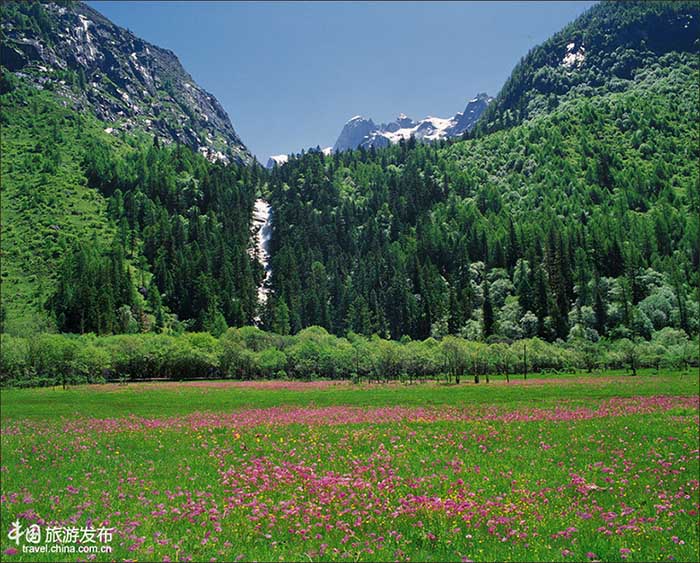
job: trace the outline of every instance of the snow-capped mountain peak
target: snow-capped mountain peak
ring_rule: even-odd
[[[457,113],[453,118],[443,118],[430,116],[415,122],[404,113],[400,113],[395,121],[385,124],[377,125],[370,119],[363,116],[355,116],[346,123],[335,144],[333,151],[338,152],[363,147],[368,148],[373,147],[377,148],[398,142],[402,139],[408,139],[412,136],[420,140],[431,141],[460,136],[466,131],[471,130],[480,116],[492,100],[488,95],[481,93],[468,101],[464,111]]]
[[[360,115],[355,115],[346,122],[334,146],[320,149],[325,155],[361,147],[368,148],[373,147],[378,148],[414,137],[418,140],[433,141],[461,136],[464,132],[472,129],[481,115],[493,98],[483,92],[468,101],[463,112],[459,112],[450,118],[445,118],[430,116],[416,121],[401,111],[393,122],[377,124],[370,118]],[[267,168],[272,168],[276,165],[280,166],[288,161],[289,155],[272,155],[267,162]]]
[[[377,125],[370,119],[359,116],[353,116],[345,125],[340,135],[333,148],[334,151],[340,151],[345,150],[350,146],[354,147],[358,146],[375,131],[378,129]]]

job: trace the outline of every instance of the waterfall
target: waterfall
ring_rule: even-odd
[[[272,232],[272,217],[271,208],[268,202],[263,199],[257,199],[255,203],[253,215],[252,227],[255,240],[255,254],[258,260],[263,264],[265,271],[265,275],[257,291],[259,304],[262,308],[266,302],[269,291],[267,285],[271,275],[271,271],[269,251],[269,243]],[[259,323],[259,315],[255,320]]]

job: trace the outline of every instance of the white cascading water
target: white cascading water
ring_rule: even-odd
[[[255,254],[259,261],[263,264],[265,271],[265,275],[258,289],[258,301],[261,307],[265,305],[269,291],[267,286],[271,273],[269,250],[269,243],[272,232],[272,225],[271,221],[272,217],[271,208],[268,202],[263,199],[257,199],[255,202],[252,225],[255,239]],[[259,316],[255,321],[260,321]]]

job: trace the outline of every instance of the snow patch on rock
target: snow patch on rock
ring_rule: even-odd
[[[575,68],[580,66],[584,62],[585,58],[585,49],[582,44],[577,50],[575,49],[576,45],[573,41],[567,44],[566,52],[562,60],[562,66],[569,68]]]

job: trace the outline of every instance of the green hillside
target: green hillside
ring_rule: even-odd
[[[0,311],[2,329],[16,333],[50,330],[105,332],[169,327],[181,330],[215,322],[235,324],[251,322],[255,314],[255,287],[261,268],[249,255],[252,200],[258,187],[249,170],[236,164],[227,169],[208,160],[239,163],[253,161],[218,101],[197,85],[172,52],[152,45],[116,25],[83,2],[30,2],[3,2],[0,35],[2,41],[0,94],[2,135],[2,300]],[[175,234],[166,233],[172,220]],[[173,237],[167,245],[162,237]]]
[[[683,52],[697,54],[700,50],[700,6],[694,1],[604,1],[597,4],[548,40],[532,49],[517,65],[494,101],[485,112],[477,126],[477,131],[483,133],[509,127],[531,118],[551,111],[564,101],[584,97],[588,98],[614,92],[621,92],[635,85],[647,69],[663,64],[665,54]]]
[[[86,114],[79,114],[62,106],[50,92],[40,92],[20,85],[9,75],[4,75],[3,90],[12,89],[2,95],[2,156],[0,160],[2,183],[1,221],[2,225],[2,300],[8,330],[23,331],[50,328],[43,305],[52,290],[56,272],[67,249],[76,241],[110,241],[114,234],[114,225],[108,220],[106,200],[100,193],[88,186],[83,164],[85,140],[92,136],[102,137],[117,151],[119,142],[103,132],[99,123]]]

